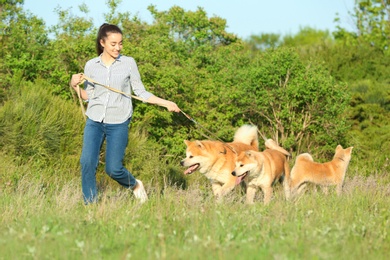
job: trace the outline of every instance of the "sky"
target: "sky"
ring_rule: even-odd
[[[349,31],[354,31],[353,21],[350,14],[353,10],[355,0],[157,0],[153,1],[143,0],[123,0],[117,9],[121,12],[130,12],[131,15],[136,15],[143,21],[150,23],[154,20],[147,8],[150,4],[155,5],[158,11],[166,11],[174,5],[182,7],[185,11],[196,11],[198,7],[202,7],[209,17],[217,16],[226,20],[227,24],[226,32],[235,34],[242,39],[246,39],[251,35],[258,35],[264,33],[273,33],[283,35],[295,35],[301,28],[310,27],[319,30],[327,30],[331,32],[335,30],[336,26],[334,22],[337,13],[341,22],[341,26]],[[28,10],[35,15],[44,20],[47,26],[57,25],[58,17],[54,11],[58,6],[62,9],[70,9],[73,15],[81,15],[78,6],[84,2],[89,8],[89,16],[93,18],[94,24],[98,27],[105,22],[103,14],[110,12],[105,0],[24,0],[24,10]]]

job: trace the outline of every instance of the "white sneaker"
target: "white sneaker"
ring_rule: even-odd
[[[142,182],[140,180],[136,179],[137,184],[133,191],[135,197],[142,203],[146,202],[148,199],[148,197]]]

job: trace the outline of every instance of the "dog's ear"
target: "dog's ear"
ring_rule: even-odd
[[[197,146],[202,149],[204,149],[204,145],[201,141],[197,140],[195,141]]]
[[[192,141],[186,140],[184,140],[184,144],[185,142],[186,146],[189,146],[191,142]]]
[[[246,156],[251,157],[253,157],[253,155],[252,151],[248,150],[246,151],[245,152]]]
[[[341,149],[342,149],[344,148],[340,145],[337,145],[336,150],[337,151]]]
[[[223,151],[219,152],[222,154],[226,154],[227,152],[226,148],[227,147],[223,146]]]

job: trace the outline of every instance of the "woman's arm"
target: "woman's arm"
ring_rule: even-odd
[[[171,112],[179,112],[181,111],[177,104],[171,101],[160,98],[154,95],[151,96],[151,97],[146,100],[146,102],[153,104],[159,105],[160,106],[165,107]]]
[[[154,104],[164,107],[165,107],[171,112],[179,112],[181,111],[177,104],[171,101],[160,98],[147,91],[146,90],[141,80],[141,77],[136,63],[134,59],[130,57],[131,77],[130,75],[132,89],[135,94],[139,97],[145,100],[147,103]]]

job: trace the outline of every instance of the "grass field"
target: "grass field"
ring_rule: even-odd
[[[81,200],[80,181],[77,176],[69,179],[63,179],[59,173],[55,173],[48,179],[36,178],[37,174],[25,168],[24,177],[15,182],[6,178],[2,178],[0,194],[1,221],[0,232],[0,259],[388,259],[390,255],[390,181],[387,173],[368,177],[355,176],[346,178],[343,196],[337,197],[332,189],[327,197],[313,187],[308,187],[307,192],[294,202],[285,201],[281,185],[276,186],[274,198],[268,206],[261,205],[261,198],[256,198],[256,204],[251,206],[243,204],[244,198],[243,190],[237,189],[222,203],[216,204],[208,187],[198,187],[195,183],[184,190],[168,185],[164,188],[145,183],[150,197],[149,202],[139,205],[130,192],[116,185],[106,185],[101,193],[100,203],[94,205],[84,206]]]

